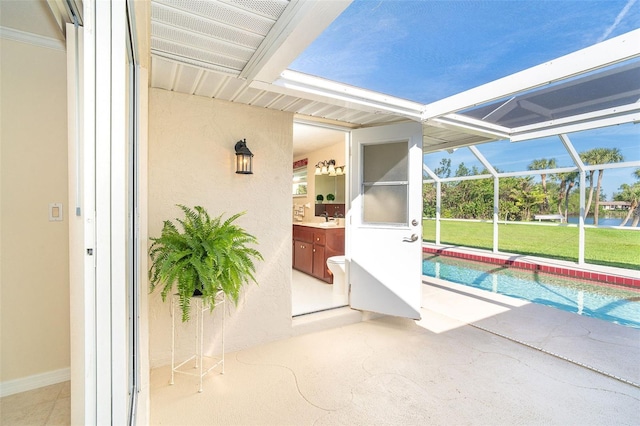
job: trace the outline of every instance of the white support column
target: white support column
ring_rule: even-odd
[[[566,134],[558,135],[570,156],[578,168],[580,177],[580,213],[578,229],[579,235],[578,260],[578,264],[584,264],[584,253],[585,239],[584,220],[586,212],[585,211],[585,166],[570,140]]]
[[[499,214],[499,174],[486,158],[485,158],[475,146],[468,146],[469,149],[474,155],[485,167],[493,177],[494,187],[493,219],[493,252],[496,253],[499,251],[499,230],[498,226]]]
[[[499,216],[498,218],[499,212],[499,177],[494,176],[494,197],[493,220],[493,252],[496,253],[499,251],[499,235],[498,222]]]
[[[435,244],[440,244],[440,231],[441,225],[440,221],[441,207],[441,186],[442,182],[440,178],[428,167],[423,163],[423,172],[436,182],[436,229]]]
[[[442,183],[438,180],[436,183],[436,235],[435,242],[438,246],[440,244],[441,224],[440,220],[441,210],[441,187]]]
[[[584,170],[580,170],[579,174],[580,180],[580,186],[579,190],[580,200],[580,206],[579,227],[578,225],[579,233],[579,240],[578,263],[581,265],[585,263],[585,230],[584,226],[585,222],[585,218],[587,213],[585,210],[585,196],[586,174]]]
[[[473,145],[468,147],[469,149],[473,154],[485,167],[494,178],[498,176],[498,174],[496,170],[495,169],[481,152]]]

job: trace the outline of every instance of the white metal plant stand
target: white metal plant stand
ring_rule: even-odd
[[[210,310],[210,306],[203,303],[202,297],[198,296],[192,297],[196,314],[195,349],[194,355],[177,365],[175,363],[175,331],[176,305],[179,305],[179,295],[172,296],[172,334],[171,379],[170,384],[174,385],[174,377],[175,373],[191,375],[199,378],[199,392],[203,392],[202,381],[203,377],[216,367],[221,366],[221,374],[224,374],[224,318],[225,296],[223,292],[219,291],[216,295],[214,307],[222,306],[223,310],[221,324],[221,353],[220,357],[204,356],[204,313]],[[198,372],[188,371],[183,367],[191,361],[195,361],[195,366],[192,368]],[[203,364],[203,359],[213,363],[205,368]]]

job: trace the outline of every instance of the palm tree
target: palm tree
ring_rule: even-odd
[[[558,197],[558,213],[563,215],[565,223],[568,221],[568,212],[569,196],[571,191],[575,185],[579,175],[579,173],[575,171],[574,172],[560,173],[556,176],[561,180]],[[562,203],[564,199],[564,212],[562,209]]]
[[[625,226],[632,216],[634,217],[631,227],[637,226],[640,221],[640,213],[639,209],[640,197],[640,182],[636,182],[634,185],[622,184],[619,189],[622,192],[615,194],[614,199],[618,201],[627,201],[631,203],[627,215],[620,226]],[[636,172],[640,171],[639,168]]]
[[[552,169],[556,167],[556,159],[549,159],[543,158],[541,159],[536,159],[531,162],[528,167],[528,170],[537,170]],[[548,201],[546,179],[547,175],[544,173],[540,174],[543,191],[544,195],[543,210],[548,212]]]
[[[524,220],[528,222],[531,218],[531,214],[532,208],[538,205],[543,204],[546,198],[545,194],[541,192],[539,187],[532,185],[533,177],[526,177],[519,180],[517,185],[512,188],[509,197],[514,202],[515,206],[519,207]]]
[[[598,164],[597,152],[602,148],[595,148],[590,150],[580,153],[580,157],[585,164]],[[589,193],[587,202],[585,206],[585,217],[587,217],[592,203],[594,187],[594,178],[595,170],[589,170]]]
[[[598,158],[599,161],[593,164],[607,164],[625,161],[623,156],[618,148],[601,148]],[[598,226],[598,221],[600,198],[601,187],[604,169],[598,169],[598,177],[595,197],[594,216],[594,225]]]

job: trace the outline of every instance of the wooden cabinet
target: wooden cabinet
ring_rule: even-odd
[[[327,267],[326,262],[328,258],[333,256],[344,255],[344,228],[320,228],[311,226],[297,225],[293,225],[293,268],[325,281],[329,283],[333,283],[333,277]]]
[[[313,272],[313,228],[297,226],[294,225],[293,232],[293,267],[312,276]]]
[[[332,275],[330,275],[326,264],[325,247],[318,244],[314,244],[313,249],[313,262],[312,275],[318,278],[325,280],[329,278],[328,282],[332,282]]]

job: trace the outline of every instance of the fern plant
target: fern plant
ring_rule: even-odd
[[[184,212],[184,219],[176,219],[182,230],[169,220],[165,220],[160,238],[151,238],[152,243],[149,252],[152,263],[149,273],[150,293],[160,287],[163,302],[175,285],[182,313],[182,322],[188,321],[190,316],[190,300],[193,295],[201,295],[203,302],[214,308],[216,295],[220,290],[237,305],[241,288],[250,281],[257,282],[254,277],[255,267],[254,261],[264,259],[256,249],[247,246],[251,244],[257,244],[257,239],[242,228],[232,223],[246,212],[236,214],[223,221],[222,215],[212,219],[203,207],[197,205],[192,209],[183,205],[177,205]]]

